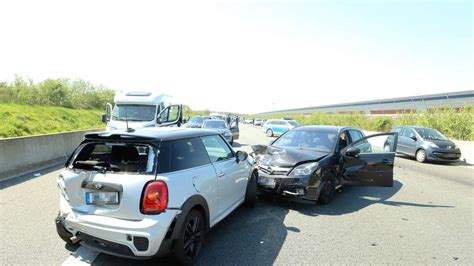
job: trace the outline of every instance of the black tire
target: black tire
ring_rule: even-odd
[[[206,228],[205,221],[201,212],[193,208],[186,217],[178,237],[175,248],[174,253],[175,257],[180,264],[185,265],[193,265],[196,261],[205,239],[205,230]]]
[[[417,150],[417,151],[415,155],[416,160],[421,163],[425,163],[427,161],[426,156],[426,151],[424,149],[421,149]]]
[[[331,179],[326,182],[325,183],[323,188],[320,193],[318,200],[319,203],[323,204],[327,204],[333,199],[335,191],[334,183],[335,182]]]
[[[255,173],[252,173],[251,177],[248,182],[246,190],[245,199],[244,204],[249,207],[253,207],[255,205],[257,198],[257,178]]]
[[[273,133],[272,129],[267,129],[266,133],[267,137],[273,137]]]

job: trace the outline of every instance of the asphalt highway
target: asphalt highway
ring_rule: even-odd
[[[241,207],[211,230],[208,236],[199,261],[201,265],[224,265],[317,264],[474,264],[473,206],[474,186],[474,167],[466,165],[422,164],[408,158],[396,157],[394,188],[364,187],[345,187],[339,190],[333,201],[327,205],[310,204],[283,200],[259,199],[255,208]],[[66,246],[56,234],[54,220],[57,213],[59,192],[55,180],[60,171],[59,167],[42,171],[39,177],[28,175],[0,183],[0,215],[1,219],[0,236],[0,264],[42,264],[55,265],[64,264],[125,265],[170,264],[165,260],[133,261],[88,251],[83,248]],[[250,145],[268,143],[268,139],[258,126],[241,125],[241,139],[234,144],[235,149],[250,150]]]

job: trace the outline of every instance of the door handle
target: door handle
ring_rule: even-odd
[[[381,162],[381,163],[386,164],[390,163],[389,162],[389,160],[387,159],[383,159]]]
[[[222,173],[218,174],[218,177],[222,177],[225,176],[225,173]]]

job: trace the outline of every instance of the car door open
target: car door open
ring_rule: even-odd
[[[341,157],[340,162],[340,173],[343,184],[352,185],[372,186],[391,187],[393,186],[393,169],[395,157],[395,152],[399,133],[393,132],[391,133],[384,133],[372,135],[361,139],[344,148],[340,153]],[[384,152],[384,139],[389,137],[392,138],[393,144],[389,152]]]
[[[175,126],[181,126],[182,120],[182,105],[170,105],[164,109],[157,115],[156,122],[158,127]]]

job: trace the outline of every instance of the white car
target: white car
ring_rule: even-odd
[[[118,256],[132,258],[142,258],[161,257],[170,254],[182,264],[191,264],[195,262],[203,243],[206,232],[243,203],[251,206],[255,203],[257,194],[257,171],[253,166],[252,158],[242,151],[235,152],[224,138],[215,131],[200,129],[176,128],[150,128],[133,131],[117,131],[87,134],[82,142],[66,163],[66,168],[59,176],[57,181],[60,192],[60,211],[56,220],[57,233],[65,241],[72,244],[79,243],[87,248]]]
[[[258,126],[262,126],[264,124],[264,120],[262,119],[255,119],[254,121],[254,125]]]

